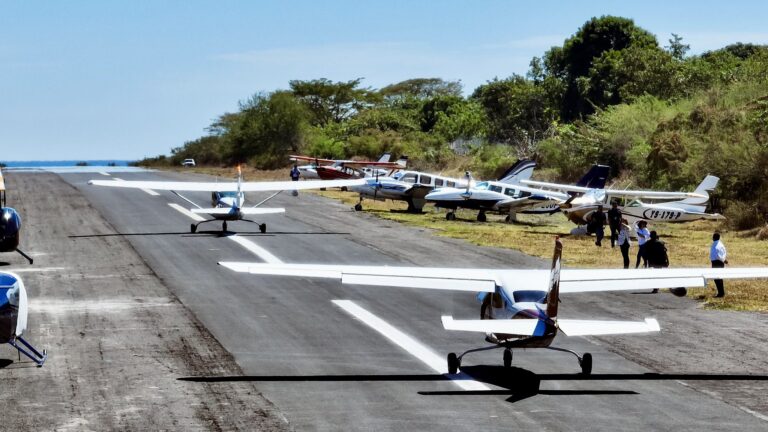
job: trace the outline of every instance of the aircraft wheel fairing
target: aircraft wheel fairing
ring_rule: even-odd
[[[458,373],[458,369],[460,368],[460,361],[455,353],[449,353],[447,357],[448,369],[449,374],[454,374]]]
[[[261,233],[266,233],[267,227],[265,223],[259,225],[259,229]]]
[[[592,357],[590,353],[585,353],[582,358],[580,362],[581,367],[582,371],[582,374],[586,375],[590,375],[592,370]]]
[[[510,368],[511,366],[513,357],[512,352],[512,351],[508,348],[504,350],[503,359],[503,363],[505,368]]]

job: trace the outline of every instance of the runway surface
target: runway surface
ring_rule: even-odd
[[[481,334],[443,331],[439,316],[449,314],[457,318],[477,318],[480,309],[472,294],[376,287],[341,286],[337,281],[305,278],[268,277],[238,274],[216,265],[218,261],[267,261],[394,265],[429,266],[491,267],[547,266],[546,262],[511,251],[478,247],[355,212],[341,204],[308,193],[279,195],[267,205],[286,207],[286,214],[264,216],[269,232],[261,235],[254,224],[230,222],[231,235],[220,234],[220,221],[201,225],[197,234],[189,233],[190,216],[182,210],[190,206],[170,193],[86,186],[87,180],[106,175],[73,173],[54,178],[72,184],[103,218],[110,231],[85,224],[69,228],[72,259],[77,259],[80,250],[110,239],[126,240],[162,285],[178,300],[233,358],[238,368],[204,368],[185,374],[167,369],[175,384],[191,392],[216,391],[217,387],[246,383],[274,406],[275,416],[286,419],[289,429],[306,430],[507,430],[520,427],[556,430],[765,430],[768,425],[768,320],[764,314],[699,310],[695,302],[665,294],[634,293],[563,296],[559,315],[572,318],[623,319],[657,318],[663,328],[661,334],[604,338],[558,338],[555,345],[594,356],[593,377],[583,377],[574,356],[545,350],[515,351],[512,370],[501,368],[501,350],[469,355],[463,363],[465,373],[454,379],[444,376],[446,354],[485,345]],[[160,172],[110,174],[123,180],[193,180],[200,176]],[[188,197],[207,207],[210,193],[188,193]],[[55,176],[51,174],[18,174],[16,181],[35,182],[35,176]],[[566,238],[564,254],[588,252],[569,249]],[[268,194],[252,194],[252,203]]]

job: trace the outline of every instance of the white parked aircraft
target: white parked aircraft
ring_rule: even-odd
[[[171,191],[194,206],[190,211],[196,214],[209,215],[212,219],[191,224],[190,230],[193,234],[200,224],[222,219],[222,231],[227,231],[227,221],[242,221],[258,223],[246,217],[257,215],[280,213],[286,212],[284,208],[264,208],[258,207],[283,191],[293,191],[307,189],[316,189],[334,187],[349,187],[364,184],[365,179],[335,180],[293,181],[258,182],[243,182],[240,168],[238,167],[237,182],[192,182],[92,180],[87,183],[92,185],[112,187]],[[178,191],[197,191],[212,192],[212,208],[203,208],[191,200],[178,193]],[[275,193],[251,207],[244,207],[244,192],[263,192],[271,190]],[[259,228],[262,233],[266,232],[266,223],[260,223]]]
[[[12,272],[0,272],[0,344],[5,343],[9,344],[18,350],[18,352],[33,360],[39,367],[43,365],[47,358],[47,350],[40,352],[29,343],[22,336],[27,327],[28,307],[27,294],[21,278]]]
[[[390,176],[384,177],[375,177],[367,180],[365,185],[354,187],[349,190],[360,193],[360,201],[355,206],[355,210],[362,211],[362,202],[364,198],[379,200],[387,199],[405,201],[409,204],[407,211],[420,213],[427,201],[426,196],[436,190],[449,189],[455,189],[462,191],[473,182],[470,178],[455,178],[415,171],[400,171]],[[505,184],[516,184],[521,178],[530,178],[536,162],[527,160],[522,160],[511,166],[500,178],[496,183]]]
[[[601,205],[607,210],[611,202],[620,198],[630,201],[625,205],[620,207],[623,214],[627,215],[628,219],[642,219],[660,222],[686,222],[703,218],[710,219],[721,219],[722,215],[704,213],[709,198],[708,191],[715,188],[719,179],[713,176],[707,176],[699,185],[694,192],[675,192],[644,190],[599,189],[569,185],[526,180],[522,181],[526,185],[568,193],[578,193],[582,195],[573,197],[560,205],[561,210],[569,220],[579,225],[586,224],[591,214]],[[642,199],[653,200],[681,200],[652,204],[642,203]]]
[[[734,268],[722,269],[700,268],[678,269],[649,269],[630,271],[622,269],[561,269],[562,243],[556,240],[551,270],[431,268],[411,267],[296,264],[271,264],[232,262],[218,263],[235,271],[263,275],[334,278],[348,284],[477,292],[481,304],[479,320],[456,320],[450,316],[442,316],[444,329],[486,333],[486,339],[491,345],[469,350],[459,355],[450,352],[447,357],[449,373],[456,373],[460,367],[463,356],[472,352],[504,348],[504,366],[511,366],[513,348],[544,348],[571,353],[578,358],[583,374],[591,374],[593,357],[588,353],[581,355],[567,349],[550,346],[558,332],[571,336],[604,335],[653,332],[660,330],[658,322],[650,318],[640,321],[606,321],[562,319],[557,316],[560,293],[571,293],[685,287],[704,287],[707,279],[744,278],[768,278],[768,268]]]

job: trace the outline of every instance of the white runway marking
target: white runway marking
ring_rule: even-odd
[[[263,260],[264,262],[273,264],[282,263],[280,259],[262,247],[247,239],[236,235],[232,235],[227,237],[229,239],[240,245]],[[190,211],[175,203],[168,203],[169,206],[190,218],[198,222],[206,220],[206,219],[197,214],[193,213]]]
[[[160,194],[153,190],[144,188],[139,189],[141,190],[148,194],[152,196],[159,196]],[[120,178],[114,178],[115,181],[126,181]]]
[[[333,300],[332,302],[347,312],[384,336],[392,342],[404,349],[436,372],[444,375],[464,390],[477,391],[491,390],[490,388],[483,384],[474,380],[469,376],[463,373],[452,375],[448,375],[447,365],[446,360],[418,341],[402,332],[383,320],[364,309],[352,301],[348,300]]]
[[[47,272],[62,271],[68,269],[64,267],[53,267],[33,268],[35,267],[28,268],[0,268],[0,271],[17,273],[34,272]]]
[[[109,176],[112,175],[106,172],[100,172],[98,173],[105,176]]]

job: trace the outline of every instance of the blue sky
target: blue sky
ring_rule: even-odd
[[[599,1],[404,1],[111,1],[0,1],[0,160],[59,159],[132,159],[169,153],[170,149],[203,135],[210,122],[224,112],[237,110],[238,102],[257,92],[288,88],[288,80],[326,78],[336,81],[364,77],[363,85],[377,88],[409,78],[430,77],[462,81],[466,94],[488,80],[526,73],[530,59],[561,43],[592,16],[617,15],[634,19],[637,24],[655,34],[664,46],[673,31],[682,36],[694,54],[736,42],[768,43],[768,3],[753,1],[645,1],[641,2]]]

